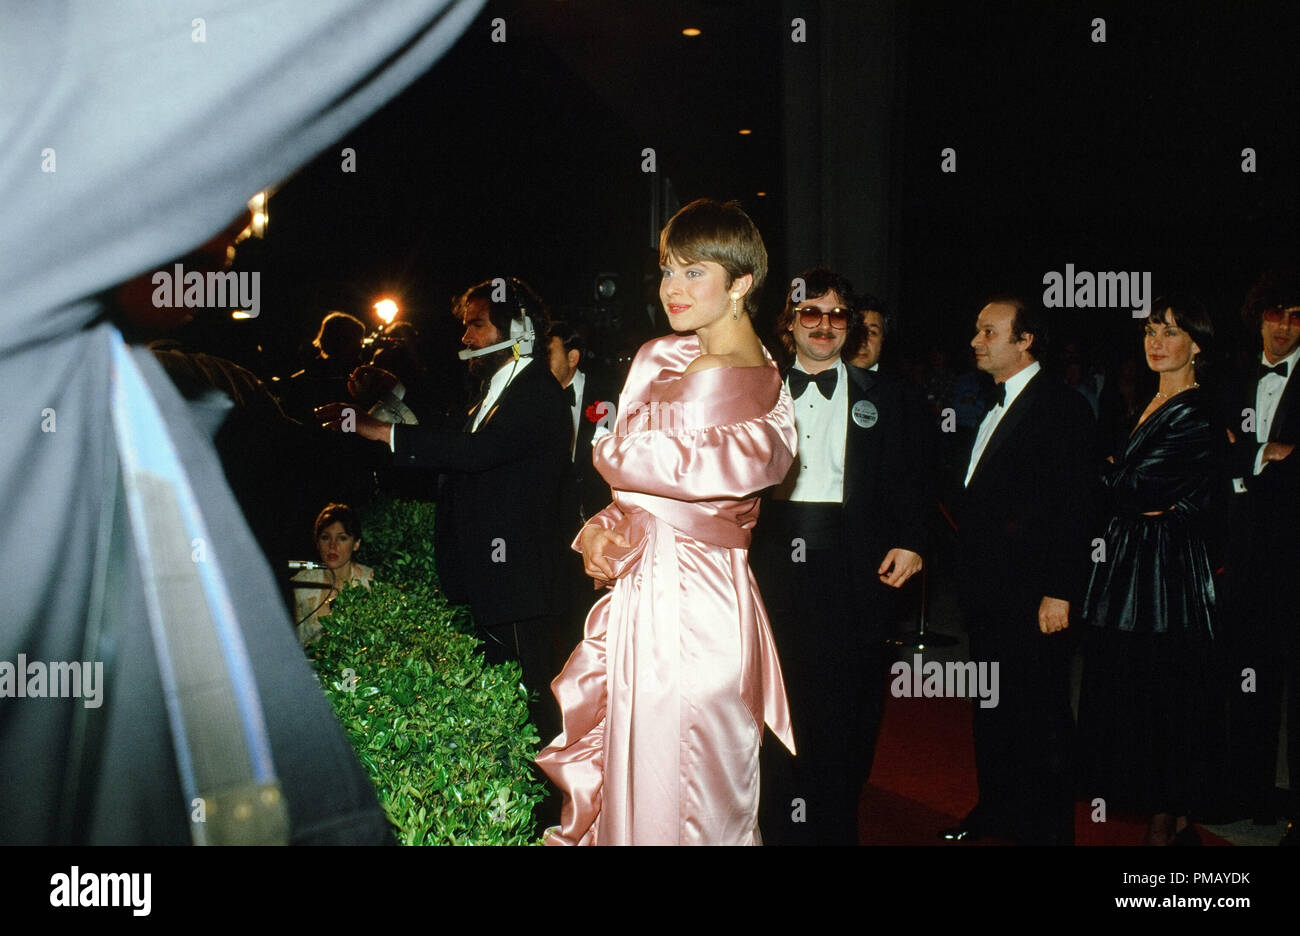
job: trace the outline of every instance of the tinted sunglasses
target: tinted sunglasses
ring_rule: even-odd
[[[837,306],[829,311],[824,311],[815,307],[808,306],[799,308],[795,310],[802,327],[811,329],[819,326],[823,317],[827,317],[832,328],[841,331],[847,327],[850,314],[848,310]]]
[[[1293,323],[1300,323],[1300,307],[1293,306],[1283,307],[1274,307],[1266,310],[1261,314],[1264,321],[1275,324],[1283,322],[1289,316]]]

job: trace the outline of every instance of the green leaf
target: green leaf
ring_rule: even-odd
[[[398,830],[398,840],[406,844],[536,844],[532,811],[545,795],[531,768],[539,741],[530,722],[517,664],[493,666],[483,662],[467,608],[449,605],[439,590],[432,547],[433,505],[410,501],[387,501],[369,510],[362,528],[368,555],[375,557],[376,579],[370,589],[348,588],[333,605],[330,631],[312,649],[312,663],[376,790],[382,807]],[[358,674],[358,686],[350,693],[337,677],[348,666]]]

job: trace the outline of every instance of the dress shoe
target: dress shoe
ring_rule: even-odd
[[[967,825],[940,830],[938,834],[939,838],[944,841],[956,843],[977,841],[982,837],[982,833],[977,827]]]
[[[1281,846],[1300,846],[1300,821],[1296,820],[1291,820],[1288,824],[1283,836],[1279,844]]]

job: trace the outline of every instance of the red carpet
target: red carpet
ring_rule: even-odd
[[[872,774],[860,800],[859,841],[865,845],[945,845],[937,837],[938,829],[957,824],[975,804],[978,797],[971,730],[971,701],[959,699],[918,699],[889,697],[887,701]],[[1091,808],[1087,800],[1076,801],[1075,832],[1077,845],[1141,845],[1146,829],[1147,817],[1109,814],[1105,823],[1091,821]],[[1221,838],[1199,828],[1200,835],[1205,845],[1229,845]],[[990,838],[977,844],[999,844]]]

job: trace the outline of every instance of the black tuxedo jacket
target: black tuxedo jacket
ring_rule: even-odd
[[[955,508],[962,572],[960,579],[962,600],[971,623],[988,622],[1019,628],[1031,621],[1037,634],[1037,608],[1044,595],[1069,601],[1073,612],[1081,608],[1089,574],[1099,479],[1092,442],[1096,431],[1091,411],[1083,396],[1040,370],[1010,406],[989,441],[968,486],[960,490]],[[958,466],[964,479],[970,451]]]
[[[1250,549],[1256,555],[1265,556],[1284,551],[1293,556],[1300,549],[1300,450],[1281,461],[1269,463],[1257,477],[1253,472],[1256,455],[1261,446],[1254,432],[1243,431],[1243,410],[1255,411],[1258,380],[1252,372],[1234,385],[1227,424],[1238,440],[1229,449],[1230,477],[1243,479],[1247,492],[1232,498],[1236,525],[1251,539]],[[1270,427],[1267,441],[1300,445],[1300,375],[1292,374],[1286,384]],[[1234,560],[1244,562],[1238,549],[1234,547]]]
[[[480,627],[552,614],[555,609],[558,563],[566,545],[560,506],[569,469],[570,411],[563,391],[542,359],[535,359],[507,386],[476,433],[399,426],[395,428],[395,462],[442,471],[435,532],[435,553],[442,590],[451,601],[469,604]]]
[[[843,512],[844,538],[855,554],[854,567],[863,570],[858,582],[865,595],[882,586],[875,571],[890,548],[900,547],[925,556],[927,549],[926,516],[931,500],[927,459],[933,456],[932,426],[924,413],[919,397],[900,379],[845,364],[849,379],[849,409],[846,440]],[[876,422],[868,427],[859,426],[851,416],[856,403],[867,401],[875,408]]]
[[[585,373],[585,379],[571,470],[569,498],[566,508],[566,523],[573,523],[573,536],[586,521],[612,502],[611,488],[594,467],[592,445],[597,422],[589,417],[589,408],[602,401],[607,404],[606,423],[612,430],[619,395],[618,388],[597,374]]]
[[[932,495],[924,462],[934,451],[927,434],[930,428],[917,397],[902,380],[846,365],[848,376],[843,500],[840,514],[841,536],[852,571],[847,582],[853,607],[862,613],[870,626],[882,626],[886,615],[873,613],[893,603],[880,601],[886,592],[891,599],[895,591],[880,583],[876,571],[888,550],[899,546],[925,556],[927,551],[926,514]],[[766,498],[754,535],[761,574],[779,577],[783,564],[790,561],[792,529],[784,513],[785,503]],[[870,403],[858,424],[852,415],[856,403]],[[804,393],[820,392],[812,384]]]

